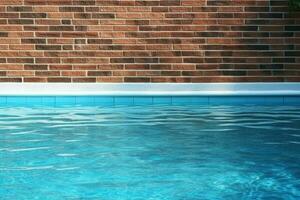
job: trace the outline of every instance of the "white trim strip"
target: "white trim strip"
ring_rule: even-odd
[[[300,94],[300,83],[0,83],[0,96],[279,96],[292,96],[290,95],[299,96]]]

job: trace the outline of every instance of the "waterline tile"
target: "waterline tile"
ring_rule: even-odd
[[[100,106],[109,106],[114,105],[114,97],[108,96],[96,96],[94,99],[94,104]]]
[[[69,97],[63,96],[58,96],[60,97],[56,97],[56,105],[62,105],[69,104],[73,105],[76,104],[76,97],[72,96],[67,96]]]
[[[101,106],[124,105],[209,105],[207,104],[216,105],[291,105],[300,104],[300,96],[0,96],[0,105],[25,106],[25,105],[30,106],[49,105],[47,106],[64,105],[78,105]]]
[[[54,106],[56,102],[56,97],[42,97],[42,104],[48,106]]]
[[[208,104],[209,100],[208,97],[198,97],[188,96],[184,96],[180,97],[176,96],[177,97],[172,97],[172,105],[186,105],[203,104]]]
[[[95,101],[95,98],[92,96],[88,96],[84,97],[76,97],[76,104],[81,105],[94,105]]]
[[[7,97],[0,97],[0,105],[6,105],[7,103]]]
[[[126,97],[128,96],[121,97],[122,96],[118,97],[115,97],[114,100],[114,104],[117,105],[134,105],[134,98],[135,97],[131,96]]]
[[[30,105],[43,105],[42,101],[42,97],[40,96],[33,96],[31,97],[27,97],[26,101],[27,99],[27,104]]]
[[[172,97],[164,96],[154,96],[153,99],[153,104],[162,104],[171,105],[172,103]]]
[[[134,97],[134,105],[149,105],[153,104],[153,97]]]
[[[16,105],[23,106],[27,104],[27,97],[15,96],[10,96],[8,97],[7,98],[7,104],[12,105]]]
[[[284,104],[287,105],[300,105],[300,96],[286,96],[288,97],[284,97]]]

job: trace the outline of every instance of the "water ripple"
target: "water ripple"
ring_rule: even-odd
[[[171,106],[118,106],[114,107],[74,107],[52,108],[48,107],[34,108],[0,107],[0,199],[41,199],[46,200],[73,199],[135,200],[139,199],[180,200],[241,199],[245,200],[282,199],[300,199],[300,108],[291,106]]]

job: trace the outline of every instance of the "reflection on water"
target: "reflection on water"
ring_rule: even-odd
[[[226,106],[135,106],[133,107],[71,107],[51,108],[47,107],[33,108],[0,108],[0,200],[23,199],[40,199],[44,200],[69,199],[132,200],[139,199],[179,200],[220,199],[238,200],[243,199],[300,199],[300,107]]]

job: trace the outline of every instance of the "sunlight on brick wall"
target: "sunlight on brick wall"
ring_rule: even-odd
[[[0,5],[0,82],[7,82],[184,82],[264,82],[300,81],[300,13],[288,12],[288,0],[110,0],[1,0]]]

